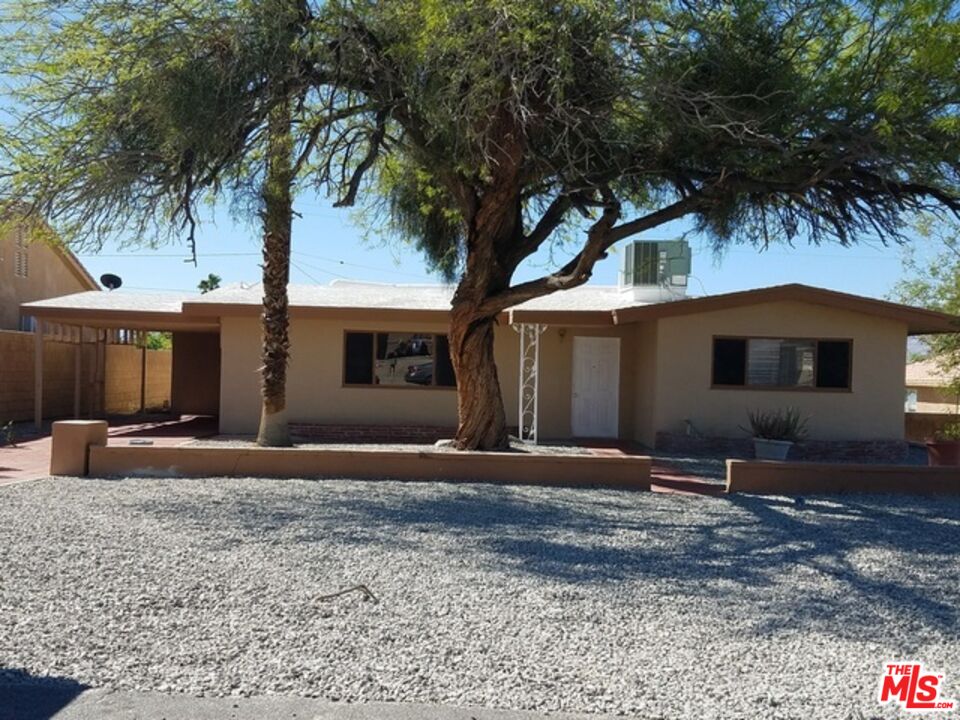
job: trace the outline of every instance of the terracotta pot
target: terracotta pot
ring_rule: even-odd
[[[775,440],[760,438],[754,438],[755,458],[765,460],[785,460],[794,442],[789,441]]]
[[[960,440],[940,440],[926,443],[928,454],[928,464],[932,466],[960,466]]]

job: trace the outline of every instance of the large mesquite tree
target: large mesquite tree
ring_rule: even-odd
[[[262,411],[258,441],[268,446],[289,444],[285,407],[285,380],[288,350],[287,290],[294,186],[315,142],[323,108],[301,77],[304,35],[309,14],[305,4],[286,0],[187,0],[177,3],[131,2],[124,0],[17,0],[4,9],[0,67],[7,102],[0,116],[0,198],[26,209],[29,216],[46,219],[74,246],[97,251],[109,238],[152,245],[176,235],[186,236],[195,251],[194,234],[203,204],[229,200],[240,213],[260,220],[263,230],[263,286]]]
[[[506,444],[505,418],[493,353],[496,316],[514,304],[586,283],[597,261],[618,241],[684,217],[711,234],[718,246],[740,239],[760,243],[803,235],[814,242],[832,239],[847,245],[864,235],[897,240],[904,217],[922,208],[960,209],[958,174],[960,167],[960,36],[955,5],[947,1],[843,2],[836,0],[677,2],[438,0],[331,0],[314,8],[310,23],[312,83],[346,114],[325,136],[312,165],[314,181],[332,188],[342,206],[353,204],[360,195],[387,200],[393,226],[412,237],[436,267],[458,279],[451,315],[450,346],[459,392],[458,447],[492,449]],[[577,251],[567,264],[533,281],[513,282],[518,265],[559,234],[583,231]]]
[[[282,178],[304,177],[336,196],[338,205],[385,200],[392,227],[413,238],[435,267],[458,281],[451,312],[450,345],[459,398],[458,447],[492,449],[506,444],[506,424],[493,355],[494,324],[501,311],[523,301],[583,284],[614,243],[673,220],[689,218],[719,245],[743,239],[760,243],[799,236],[850,243],[865,235],[897,240],[903,219],[918,210],[959,209],[960,141],[957,10],[946,0],[851,1],[813,0],[711,2],[594,0],[579,1],[447,0],[186,0],[176,4],[95,0],[19,0],[23,6],[78,7],[62,23],[110,8],[107,39],[90,42],[80,24],[81,54],[70,55],[72,36],[54,27],[56,72],[50,75],[50,52],[40,53],[33,92],[43,112],[22,116],[16,132],[0,138],[0,150],[21,158],[12,185],[14,197],[37,197],[42,211],[69,226],[97,227],[158,213],[190,222],[197,197],[257,178],[268,148],[291,153],[293,161],[266,162]],[[582,239],[570,262],[531,282],[514,282],[516,268],[545,244],[581,231]],[[265,356],[265,369],[285,367],[285,300],[274,295],[276,353]],[[292,142],[269,131],[274,120],[289,113]],[[283,202],[265,181],[264,207]],[[250,18],[238,36],[227,17]],[[279,392],[283,377],[277,374],[265,391]],[[282,272],[269,272],[274,287],[286,280]],[[188,28],[188,42],[166,46]]]

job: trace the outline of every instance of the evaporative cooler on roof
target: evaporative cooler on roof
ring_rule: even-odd
[[[656,301],[675,299],[684,296],[692,264],[689,244],[683,240],[671,241],[636,241],[626,246],[624,256],[622,278],[623,290],[633,290],[638,300]]]

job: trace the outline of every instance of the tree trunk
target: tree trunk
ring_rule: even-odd
[[[285,389],[287,364],[289,353],[287,285],[289,281],[289,273],[292,221],[292,142],[289,106],[283,105],[273,111],[269,119],[266,177],[262,191],[263,205],[262,217],[264,229],[263,252],[263,296],[261,373],[262,409],[257,444],[263,446],[287,446],[291,444],[286,410]]]
[[[506,259],[504,249],[513,247],[522,228],[520,195],[516,187],[504,184],[499,193],[491,193],[479,207],[469,227],[466,242],[467,254],[464,272],[453,299],[449,340],[452,361],[456,375],[458,392],[458,428],[454,445],[461,450],[506,450],[509,445],[504,407],[494,355],[494,332],[498,312],[483,307],[485,302],[508,288],[516,264]]]
[[[509,440],[506,428],[505,414],[494,355],[494,337],[495,317],[477,317],[473,307],[466,303],[454,305],[451,315],[449,339],[451,357],[457,380],[458,404],[458,428],[454,443],[457,448],[463,450],[507,450]]]

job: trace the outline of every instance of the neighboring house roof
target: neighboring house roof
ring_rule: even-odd
[[[635,303],[632,294],[616,287],[586,285],[520,304],[506,313],[509,322],[534,322],[573,325],[611,325],[720,310],[767,302],[790,301],[814,304],[901,321],[907,325],[910,334],[960,332],[960,318],[945,314],[819,288],[793,284],[712,296],[646,304]],[[119,321],[157,322],[163,320],[214,327],[221,316],[258,315],[262,308],[262,289],[259,284],[247,285],[233,284],[203,295],[116,292],[108,293],[85,293],[23,305],[32,315],[63,320],[100,317],[115,320],[114,327],[133,327]],[[290,317],[369,318],[372,311],[376,317],[421,321],[446,319],[453,293],[452,286],[426,285],[400,285],[337,281],[327,286],[289,285]]]
[[[937,388],[949,386],[952,381],[947,372],[943,370],[936,359],[931,358],[906,364],[906,387],[933,387]]]

